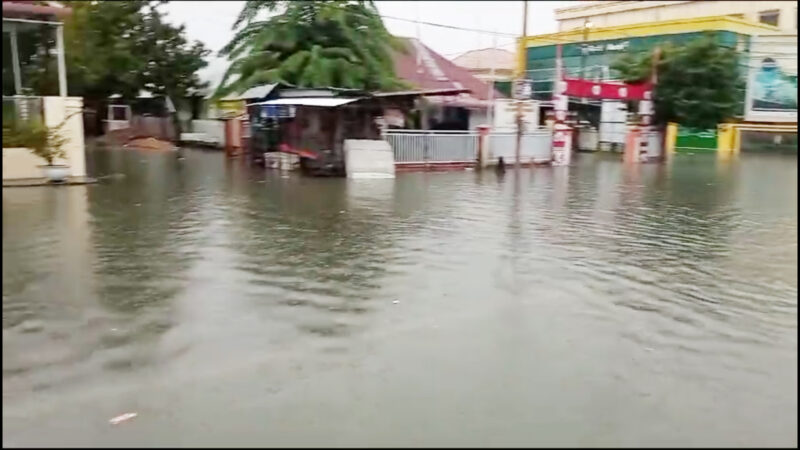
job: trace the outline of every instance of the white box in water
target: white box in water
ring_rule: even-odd
[[[394,154],[389,142],[382,140],[361,140],[349,139],[344,142],[345,167],[348,178],[395,178],[395,173]]]

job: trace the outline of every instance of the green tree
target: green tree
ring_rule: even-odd
[[[73,12],[65,23],[65,41],[69,91],[71,95],[83,96],[87,104],[102,112],[110,95],[119,94],[128,99],[135,97],[142,88],[158,95],[167,95],[176,102],[190,93],[205,86],[197,75],[197,71],[207,65],[204,58],[211,52],[199,42],[188,43],[183,26],[174,26],[165,22],[158,8],[164,1],[131,0],[123,2],[109,1],[84,1],[68,2]]]
[[[666,45],[661,48],[661,54],[656,66],[657,82],[654,94],[655,121],[660,124],[675,122],[687,127],[702,129],[714,128],[721,122],[743,113],[744,79],[740,64],[740,55],[736,50],[720,45],[713,37],[705,36],[682,46]],[[618,59],[612,66],[626,82],[643,82],[651,76],[653,54],[626,54]]]
[[[403,44],[387,31],[372,1],[263,1],[248,0],[234,25],[236,36],[219,52],[223,56],[227,56],[232,62],[216,92],[220,96],[233,92],[239,92],[263,83],[282,82],[300,87],[335,87],[371,90],[391,90],[406,86],[395,75],[391,51],[404,51]],[[258,16],[264,12],[268,18],[259,21]]]

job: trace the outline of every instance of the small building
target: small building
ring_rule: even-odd
[[[266,153],[280,152],[294,154],[300,158],[302,168],[309,174],[340,176],[344,175],[344,141],[348,139],[371,140],[381,140],[381,130],[388,126],[387,116],[399,116],[400,121],[413,109],[418,98],[425,96],[459,95],[467,92],[466,89],[448,89],[375,93],[357,90],[329,88],[317,89],[299,89],[273,86],[261,101],[251,102],[247,104],[250,126],[249,154],[256,161],[260,161],[260,156]]]
[[[211,92],[197,94],[188,99],[189,110],[179,108],[178,112],[181,120],[185,124],[180,137],[181,142],[221,148],[226,146],[227,138],[231,137],[238,142],[230,144],[234,147],[241,147],[241,138],[246,138],[247,131],[244,121],[237,122],[240,129],[234,136],[226,135],[226,121],[237,118],[245,118],[247,114],[247,102],[252,103],[266,98],[278,84],[265,84],[250,88],[241,93],[233,93],[216,100]]]
[[[432,50],[417,39],[402,38],[407,52],[393,52],[396,75],[419,91],[448,90],[463,90],[463,94],[455,95],[425,97],[425,101],[419,104],[420,115],[411,128],[449,130],[474,130],[480,125],[489,124],[489,109],[495,99],[507,97],[503,93],[493,88],[491,84],[478,78],[466,68],[460,66]]]
[[[511,89],[516,62],[515,61],[514,53],[504,49],[498,48],[488,48],[484,49],[471,50],[453,59],[455,64],[466,69],[478,79],[494,86],[495,89],[508,97],[512,96]]]
[[[9,47],[4,47],[3,110],[4,143],[3,154],[3,179],[40,178],[42,174],[38,166],[45,164],[42,159],[32,154],[28,148],[20,147],[6,148],[6,130],[17,130],[36,121],[50,128],[58,127],[62,136],[66,138],[64,146],[65,158],[53,162],[69,166],[69,175],[75,178],[86,177],[86,168],[82,114],[83,110],[83,98],[68,96],[64,53],[63,20],[73,10],[56,2],[2,1],[2,14],[4,41],[9,43]],[[26,41],[32,41],[43,32],[55,34],[55,47],[42,50],[56,57],[57,85],[45,89],[33,85],[32,81],[23,68],[31,58],[31,54],[25,54],[23,49],[32,47],[20,45]],[[10,54],[7,60],[6,48]]]

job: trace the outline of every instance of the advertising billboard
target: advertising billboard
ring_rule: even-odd
[[[745,110],[745,119],[749,121],[790,122],[797,122],[797,34],[793,35],[768,35],[756,36],[752,37],[748,67],[749,72]]]

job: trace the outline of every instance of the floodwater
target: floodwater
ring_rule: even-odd
[[[713,155],[678,155],[671,164],[625,167],[614,157],[581,154],[572,167],[523,169],[520,175],[471,172],[399,174],[395,180],[311,179],[246,168],[238,162],[226,163],[221,153],[189,150],[182,162],[170,154],[98,149],[90,153],[91,175],[126,174],[93,186],[3,189],[3,444],[10,446],[57,445],[119,446],[486,445],[797,445],[797,156],[743,155],[738,161],[717,161]],[[126,412],[138,416],[114,426],[108,420]]]

